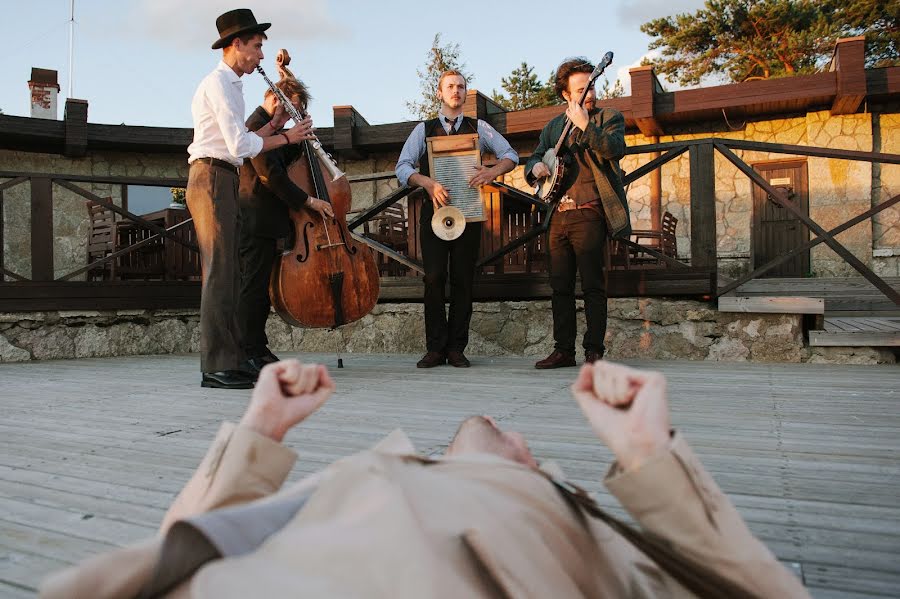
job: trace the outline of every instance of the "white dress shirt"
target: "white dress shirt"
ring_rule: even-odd
[[[199,158],[216,158],[240,167],[244,158],[252,158],[259,154],[263,147],[263,139],[255,133],[250,133],[245,125],[245,105],[243,95],[241,78],[222,60],[214,70],[201,81],[193,97],[191,106],[194,128],[194,136],[192,144],[188,147],[189,163]]]
[[[403,147],[395,169],[396,175],[401,186],[408,185],[409,177],[418,172],[417,165],[427,151],[425,132],[425,123],[423,122],[417,125],[410,134]],[[510,159],[514,164],[518,164],[519,160],[518,154],[512,148],[505,138],[490,125],[483,120],[477,119],[477,128],[481,151],[494,154],[498,161],[504,158]],[[450,135],[451,124],[447,122],[447,117],[439,112],[438,118],[445,131]],[[463,114],[459,114],[453,121],[453,128],[457,130],[462,123]]]

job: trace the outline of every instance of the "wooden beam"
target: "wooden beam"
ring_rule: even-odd
[[[630,172],[624,177],[623,184],[627,185],[639,179],[649,173],[657,172],[663,165],[677,157],[689,149],[690,146],[674,147],[660,157],[656,151],[657,156],[649,162]]]
[[[4,218],[4,199],[3,188],[0,186],[0,269],[5,270],[5,262],[4,247],[5,249],[4,236],[5,227]],[[0,273],[0,282],[3,282],[3,273]]]
[[[87,133],[88,103],[86,100],[74,99],[66,99],[64,120],[65,122],[65,138],[64,155],[68,157],[77,158],[85,156],[87,152]]]
[[[336,152],[340,152],[344,157],[355,160],[364,159],[367,154],[355,145],[354,134],[357,128],[369,126],[365,118],[350,105],[333,106],[333,113],[334,123],[332,141],[332,147]]]
[[[0,192],[1,192],[14,186],[24,182],[28,180],[28,176],[19,176],[11,179],[1,184],[0,185]]]
[[[691,266],[717,269],[716,215],[714,147],[710,142],[690,147],[689,155],[690,171],[691,254]]]
[[[718,311],[723,312],[754,313],[812,314],[825,314],[825,301],[821,298],[797,297],[775,297],[753,296],[749,297],[721,296],[718,302]]]
[[[831,110],[831,115],[855,114],[867,95],[867,85],[865,65],[865,36],[846,38],[837,41],[830,69],[836,75],[836,91]]]
[[[54,251],[52,183],[50,177],[36,177],[31,179],[31,261],[32,273],[31,280],[36,281],[51,281],[54,277]]]
[[[655,100],[657,91],[662,89],[656,77],[652,66],[640,66],[629,70],[631,81],[631,104],[632,116],[637,126],[644,135],[652,137],[666,134],[663,127],[656,119]]]

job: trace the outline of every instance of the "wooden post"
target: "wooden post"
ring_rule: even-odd
[[[87,151],[87,132],[88,102],[84,100],[70,98],[66,100],[64,117],[65,125],[65,136],[64,155],[71,158],[79,158],[85,156]]]
[[[831,110],[831,115],[854,114],[859,108],[867,94],[867,86],[865,64],[865,40],[863,36],[841,39],[836,42],[833,59],[829,69],[835,73],[836,81],[836,93]]]
[[[5,227],[4,218],[4,205],[3,190],[0,188],[0,269],[5,268],[4,243],[4,231]],[[0,284],[7,278],[0,273]]]
[[[53,215],[52,180],[48,177],[32,177],[31,182],[31,241],[32,273],[31,280],[36,281],[50,281],[54,280],[53,241]]]
[[[650,174],[650,200],[651,228],[661,231],[662,217],[662,207],[661,203],[662,189],[661,166],[653,170]],[[660,152],[653,152],[650,156],[651,160],[661,157]],[[659,143],[659,136],[653,136],[652,143]]]
[[[662,126],[656,119],[656,95],[662,92],[662,88],[657,79],[651,66],[641,66],[629,70],[629,75],[631,79],[631,94],[630,98],[632,114],[636,124],[640,130],[645,136],[652,137],[664,134]]]
[[[333,106],[333,116],[334,120],[333,135],[333,149],[344,157],[356,160],[363,159],[366,157],[365,153],[354,147],[354,130],[359,127],[370,126],[363,116],[350,105]]]
[[[715,182],[714,148],[712,143],[701,143],[690,148],[690,203],[691,225],[691,266],[716,270],[717,265]]]

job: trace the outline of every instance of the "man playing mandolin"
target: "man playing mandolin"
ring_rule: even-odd
[[[531,185],[552,174],[541,158],[560,141],[568,118],[574,126],[566,139],[562,140],[559,156],[566,168],[561,189],[566,191],[551,219],[548,243],[555,349],[549,356],[535,364],[536,368],[545,369],[575,366],[576,317],[575,298],[576,271],[580,273],[587,326],[583,341],[586,364],[603,358],[607,319],[607,298],[604,268],[607,236],[629,236],[630,222],[619,162],[625,151],[624,118],[617,110],[596,106],[592,79],[593,65],[585,58],[566,59],[558,68],[555,79],[555,91],[568,105],[565,113],[551,120],[541,132],[538,146],[525,166],[526,180]]]
[[[265,328],[270,311],[269,284],[277,253],[276,240],[290,235],[290,218],[288,210],[310,209],[327,218],[334,217],[331,205],[323,200],[310,196],[293,182],[288,174],[288,165],[299,156],[302,146],[291,144],[252,158],[241,170],[239,200],[242,221],[240,236],[241,285],[238,313],[241,346],[246,357],[240,368],[256,378],[264,365],[279,361],[269,349]],[[282,79],[276,84],[292,102],[297,109],[305,111],[310,97],[306,86],[278,61]],[[279,106],[279,100],[271,90],[266,90],[263,104],[254,111],[245,123],[249,131],[256,131],[270,124]],[[302,127],[312,127],[312,120],[308,117],[301,122]]]
[[[417,368],[429,368],[448,363],[456,367],[468,367],[470,363],[463,353],[467,343],[472,310],[472,291],[482,232],[481,222],[468,223],[462,235],[451,241],[442,240],[432,231],[431,222],[434,211],[453,202],[447,189],[429,176],[427,159],[423,159],[427,150],[426,138],[434,136],[478,133],[481,151],[494,154],[498,162],[492,167],[481,167],[469,180],[470,187],[479,187],[512,170],[518,163],[518,155],[498,132],[484,121],[463,116],[463,108],[467,92],[467,82],[462,73],[453,70],[442,73],[438,83],[438,97],[442,104],[438,117],[416,125],[405,143],[396,167],[396,175],[401,185],[422,186],[431,198],[425,201],[421,209],[419,231],[425,275],[424,309],[427,353],[417,364]],[[446,311],[444,290],[448,275],[448,258],[449,263],[450,297],[449,316]]]

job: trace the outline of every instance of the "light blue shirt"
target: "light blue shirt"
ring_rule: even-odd
[[[425,122],[418,124],[410,134],[403,147],[395,169],[396,175],[400,184],[406,186],[410,177],[418,171],[417,166],[427,150],[425,132]],[[483,120],[477,119],[477,128],[481,151],[495,155],[498,160],[508,158],[516,165],[519,161],[518,155],[512,148],[505,138],[490,125]],[[450,124],[446,122],[443,114],[439,113],[438,117],[445,131],[449,133]],[[457,129],[462,123],[463,116],[461,113],[452,125]]]

